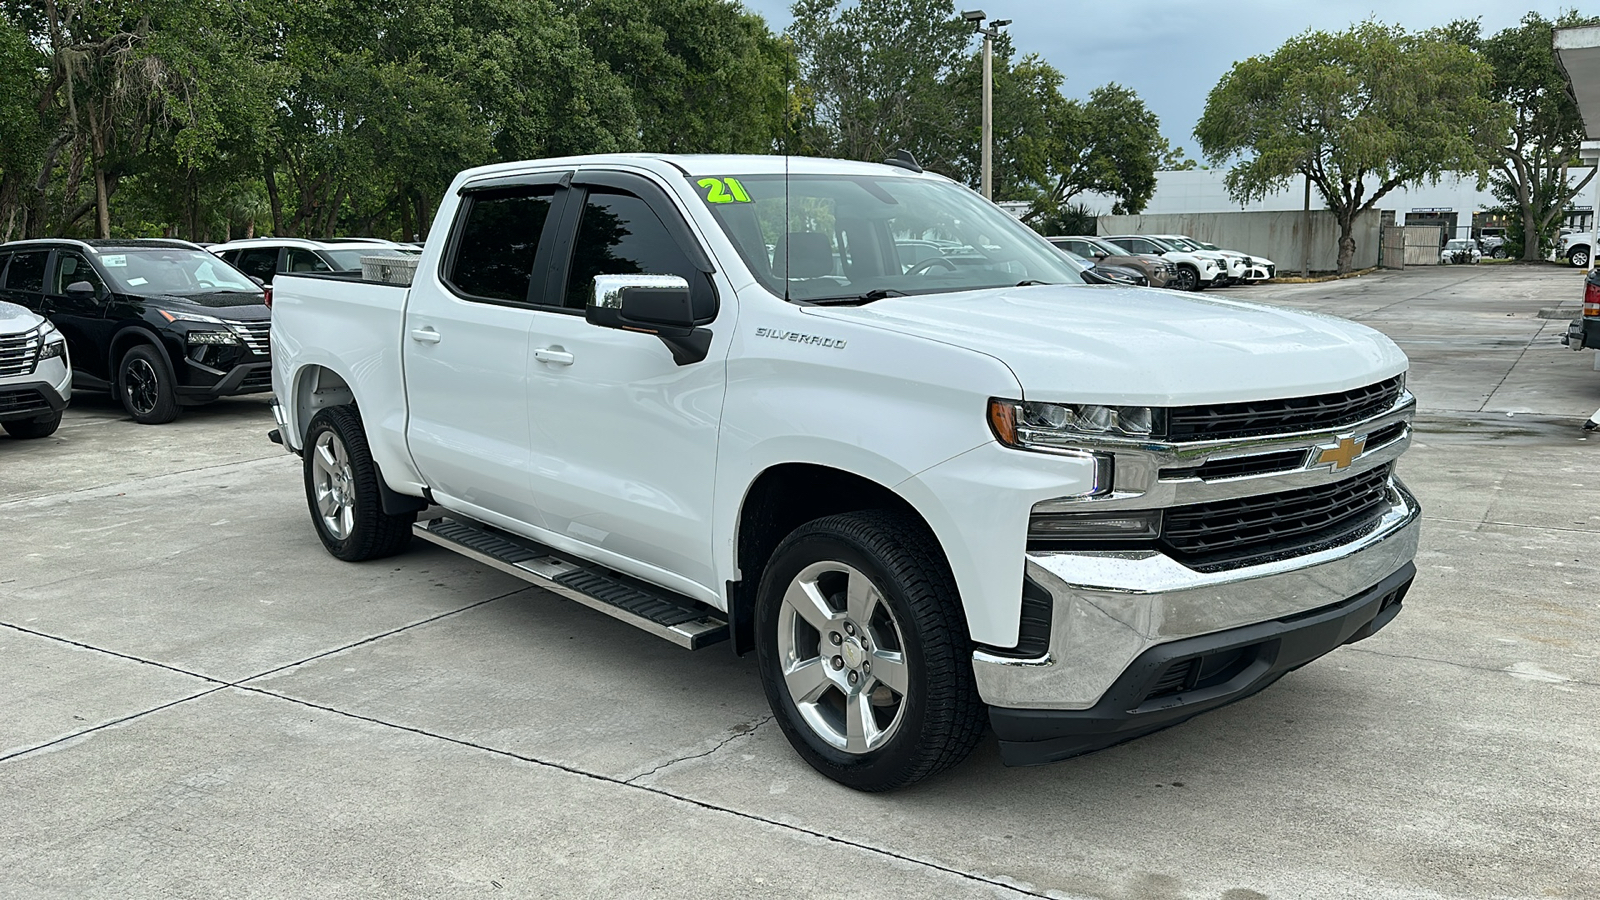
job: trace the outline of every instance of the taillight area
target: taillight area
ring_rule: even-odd
[[[1600,285],[1593,281],[1587,281],[1585,289],[1583,304],[1583,316],[1600,316]]]
[[[267,285],[263,287],[264,293],[264,302],[267,307],[271,309],[273,302],[273,289],[271,285]]]

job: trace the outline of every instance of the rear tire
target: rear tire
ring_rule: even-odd
[[[1589,261],[1589,249],[1580,247],[1572,250],[1568,255],[1568,261],[1573,267],[1582,268],[1587,268]]]
[[[49,416],[35,419],[6,421],[0,425],[10,436],[16,439],[33,439],[46,437],[54,433],[58,428],[62,418],[62,413],[58,411]]]
[[[304,443],[304,481],[309,510],[318,536],[330,554],[344,561],[362,561],[395,555],[408,548],[416,512],[389,516],[382,508],[377,465],[373,462],[359,414],[349,405],[322,409],[311,421]]]
[[[758,669],[775,718],[794,749],[817,771],[848,787],[873,793],[907,786],[958,764],[968,756],[986,731],[986,708],[978,695],[971,663],[972,650],[954,581],[931,533],[915,518],[891,511],[865,511],[827,517],[802,525],[781,542],[762,574],[755,620]]]
[[[158,350],[150,344],[138,344],[127,351],[120,361],[117,372],[117,393],[125,410],[137,422],[144,424],[165,424],[177,418],[181,409],[176,398],[173,375]]]

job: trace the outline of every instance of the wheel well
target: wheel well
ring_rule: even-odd
[[[322,408],[341,405],[356,405],[353,393],[345,380],[335,372],[322,366],[312,365],[304,368],[297,374],[294,392],[295,426],[302,445],[312,417]]]
[[[814,464],[790,463],[767,468],[750,487],[741,508],[737,536],[737,564],[741,580],[729,584],[729,610],[735,651],[741,655],[753,648],[754,604],[764,567],[783,538],[806,522],[834,514],[872,509],[891,509],[904,511],[926,526],[926,521],[905,499],[881,484],[848,472]]]
[[[115,386],[118,376],[117,368],[123,356],[135,345],[146,344],[154,346],[170,368],[172,362],[159,340],[153,335],[139,328],[125,328],[114,336],[109,346],[107,365],[108,381]]]

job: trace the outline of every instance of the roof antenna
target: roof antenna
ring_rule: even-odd
[[[919,165],[913,154],[904,149],[896,149],[893,157],[884,160],[884,164],[904,168],[916,173],[923,173],[924,169]]]

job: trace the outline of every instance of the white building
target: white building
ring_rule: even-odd
[[[1479,226],[1501,224],[1486,221],[1480,214],[1499,205],[1488,190],[1479,190],[1475,179],[1448,175],[1436,185],[1429,184],[1392,190],[1377,203],[1377,209],[1395,211],[1397,224],[1434,224],[1444,226],[1453,237],[1471,237],[1476,217]],[[1158,172],[1157,189],[1143,213],[1151,215],[1185,213],[1303,210],[1305,201],[1304,179],[1296,179],[1288,189],[1243,205],[1229,198],[1224,182],[1226,169]],[[1588,230],[1592,212],[1584,191],[1570,207],[1565,224],[1580,230]],[[1570,169],[1569,178],[1574,185],[1582,181],[1591,169]],[[1102,212],[1110,209],[1110,198],[1087,198],[1091,208],[1101,204]],[[1313,210],[1327,208],[1314,186],[1310,199]],[[1368,179],[1368,190],[1376,189],[1375,179]]]

